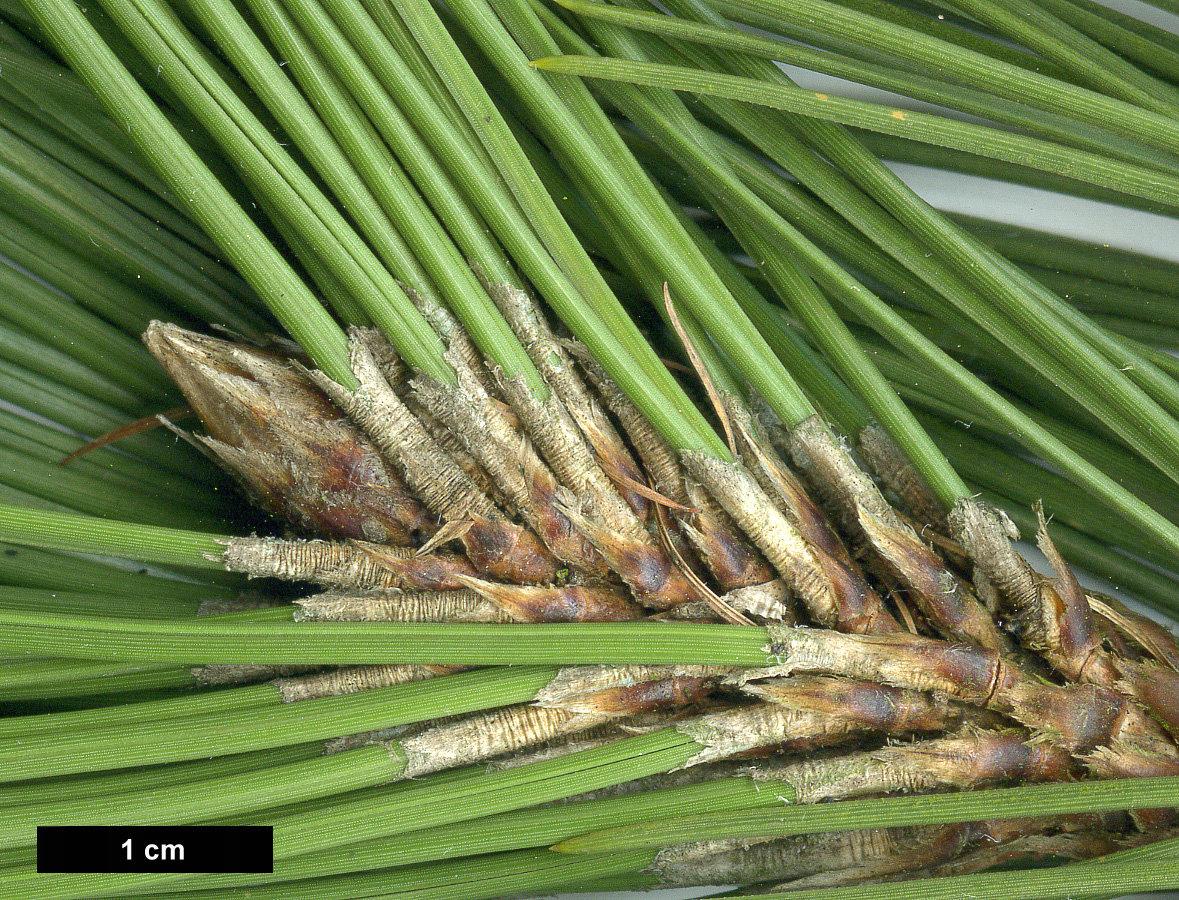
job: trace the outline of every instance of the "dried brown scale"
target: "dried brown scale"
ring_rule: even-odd
[[[226,549],[221,558],[227,569],[256,577],[271,577],[291,581],[309,581],[326,586],[345,588],[397,588],[407,590],[456,590],[465,587],[453,576],[475,574],[470,564],[463,556],[436,554],[419,554],[409,549],[360,542],[298,541],[263,538],[232,538],[226,542]]]
[[[533,468],[530,460],[526,458],[523,473],[529,485],[530,495],[538,512],[537,521],[533,526],[548,546],[553,547],[556,555],[585,577],[604,579],[610,577],[610,567],[596,546],[575,526],[566,513],[569,498],[567,491],[556,483],[548,469]]]
[[[894,529],[864,511],[859,519],[864,533],[876,554],[893,572],[926,617],[944,638],[965,641],[1009,656],[1015,651],[1009,640],[999,630],[990,614],[975,596],[969,585],[955,574],[908,529]]]
[[[355,547],[378,566],[383,582],[372,586],[391,587],[412,591],[435,591],[458,590],[465,586],[461,579],[474,574],[475,570],[467,558],[461,555],[448,553],[423,553],[374,544],[356,542]]]
[[[892,687],[876,683],[849,679],[812,676],[792,676],[743,685],[743,691],[758,698],[798,711],[807,711],[842,717],[853,716],[858,721],[873,723],[881,732],[893,734],[915,731],[949,730],[957,727],[965,721],[974,719],[973,710],[944,696]]]
[[[605,577],[609,571],[598,552],[559,510],[556,502],[559,486],[555,476],[507,416],[503,408],[486,393],[464,361],[448,350],[447,357],[456,371],[458,386],[451,387],[425,377],[414,379],[414,398],[442,423],[493,481],[501,494],[558,559],[577,570],[599,577]]]
[[[976,839],[995,842],[1008,841],[1035,834],[1103,832],[1110,836],[1125,832],[1132,827],[1129,817],[1122,810],[1092,813],[1078,813],[1049,816],[1029,816],[991,819],[969,823]]]
[[[296,621],[378,621],[401,622],[458,622],[488,624],[509,624],[518,620],[498,606],[470,590],[422,592],[395,591],[369,592],[363,595],[326,593],[296,601],[298,608],[294,617]]]
[[[564,668],[536,696],[534,702],[539,705],[579,712],[593,712],[615,716],[631,716],[644,712],[689,705],[702,699],[714,691],[721,678],[732,672],[732,668],[711,666],[685,666],[625,665],[621,666],[581,666]]]
[[[433,520],[396,471],[389,467],[376,448],[305,376],[300,367],[276,353],[195,334],[155,321],[143,336],[150,351],[169,372],[210,433],[201,440],[265,508],[303,528],[329,536],[364,538],[406,545],[434,531]]]
[[[570,411],[607,476],[626,504],[642,522],[650,521],[652,501],[637,487],[646,485],[646,476],[643,470],[633,458],[601,411],[593,404],[591,414],[572,406]]]
[[[745,626],[754,626],[755,622],[730,606],[718,595],[712,589],[704,579],[704,573],[698,559],[693,555],[684,558],[682,550],[686,548],[682,541],[673,540],[673,533],[678,536],[668,518],[667,511],[662,505],[655,505],[654,512],[660,539],[663,546],[693,590],[692,596],[703,598],[705,602],[722,621],[732,625]]]
[[[731,703],[722,696],[709,696],[687,707],[671,709],[659,709],[631,716],[618,722],[619,726],[632,735],[640,735],[649,734],[695,718],[701,715],[731,708]]]
[[[715,690],[718,679],[710,676],[679,675],[657,680],[642,682],[629,687],[620,687],[599,692],[586,700],[602,711],[620,715],[630,715],[640,711],[681,708],[702,701]]]
[[[1148,657],[1166,660],[1166,650],[1161,656],[1148,646],[1152,640],[1151,635],[1135,627],[1137,622],[1119,615],[1107,602],[1111,597],[1087,587],[1085,592],[1088,605],[1095,617],[1103,639],[1103,645],[1112,656],[1129,659],[1140,659]],[[1140,620],[1146,617],[1136,617]]]
[[[872,480],[857,467],[849,451],[822,420],[813,417],[801,423],[790,433],[788,445],[796,465],[806,473],[813,493],[819,497],[852,543],[853,555],[868,572],[894,595],[899,614],[907,630],[917,631],[912,614],[896,589],[908,580],[905,572],[897,570],[896,563],[906,561],[904,555],[883,561],[873,552],[872,539],[866,532],[865,517],[875,520],[879,529],[885,529],[910,546],[920,546],[915,533],[900,519]],[[747,443],[761,457],[760,466],[775,485],[775,492],[787,504],[787,512],[799,520],[813,523],[803,528],[803,534],[846,564],[856,579],[863,577],[857,565],[849,560],[847,553],[819,509],[800,484],[768,449],[768,440],[756,432]],[[972,631],[986,636],[986,646],[1002,642],[985,609],[963,619],[964,606],[960,603],[955,625],[970,625]],[[927,568],[920,565],[909,576],[919,584],[927,578]],[[838,546],[838,553],[829,549]]]
[[[887,633],[903,630],[865,582],[806,542],[796,528],[774,505],[749,474],[736,465],[698,451],[686,451],[682,455],[690,475],[712,494],[765,555],[816,620],[829,627],[861,633]]]
[[[1119,677],[1115,687],[1132,696],[1144,705],[1169,731],[1174,737],[1179,738],[1179,672],[1157,663],[1115,659],[1114,664]]]
[[[838,599],[839,606],[846,617],[846,630],[856,633],[884,633],[906,630],[892,615],[859,569],[816,549],[815,556],[820,565],[828,583]]]
[[[459,575],[459,582],[491,602],[513,621],[526,623],[631,621],[643,618],[645,612],[617,587],[573,584],[540,586],[507,585]]]
[[[521,378],[500,375],[500,386],[510,407],[520,419],[524,430],[563,486],[578,498],[584,515],[608,529],[639,538],[647,533],[644,525],[622,498],[596,461],[593,453],[577,425],[562,402],[555,393],[543,399],[536,396]]]
[[[969,830],[971,846],[958,858],[929,868],[916,877],[943,877],[969,874],[999,865],[1008,866],[1014,863],[1034,863],[1049,859],[1088,859],[1131,847],[1143,840],[1143,835],[1129,836],[1125,830],[1130,827],[1129,820],[1121,813],[1101,814],[1085,814],[988,820],[964,824]]]
[[[924,528],[930,528],[942,535],[948,535],[947,511],[914,468],[906,456],[884,429],[877,425],[869,425],[862,429],[857,436],[860,454],[885,485],[894,492],[907,514]]]
[[[832,885],[870,878],[874,879],[925,867],[957,856],[969,841],[969,829],[961,825],[915,826],[820,833],[758,843],[742,847],[708,842],[664,849],[657,856],[652,868],[664,885],[753,884],[783,879],[788,882],[767,888],[768,892]]]
[[[703,579],[708,571],[716,575],[708,561],[694,552],[685,535],[683,522],[702,513],[698,510],[693,513],[685,512],[691,508],[684,482],[683,471],[673,450],[648,426],[650,434],[642,433],[636,436],[626,429],[647,471],[646,484],[654,485],[646,489],[656,494],[652,498],[651,511],[660,536],[672,557]],[[616,483],[621,479],[619,473],[607,472]],[[658,440],[658,447],[652,444]]]
[[[1115,673],[1113,661],[1102,648],[1103,637],[1096,617],[1090,609],[1087,596],[1068,564],[1060,554],[1048,533],[1041,506],[1036,506],[1039,522],[1037,545],[1057,575],[1056,583],[1041,591],[1040,598],[1046,641],[1050,649],[1048,659],[1059,671],[1078,680],[1108,685],[1112,684]]]
[[[663,610],[700,598],[700,593],[685,573],[678,568],[666,552],[644,530],[641,536],[630,534],[622,535],[600,526],[586,517],[571,505],[562,506],[564,514],[574,523],[575,527],[593,543],[610,568],[630,588],[638,602],[648,607]]]
[[[1097,618],[1097,626],[1102,636],[1102,647],[1114,658],[1139,659],[1152,655],[1140,644],[1127,636],[1121,629],[1096,609],[1094,598],[1094,592],[1086,589],[1086,597],[1090,607]]]
[[[387,385],[399,393],[411,374],[409,369],[397,354],[393,346],[374,329],[350,328],[350,345],[360,339],[365,341],[369,356],[376,369],[384,379]]]
[[[724,601],[740,612],[750,614],[765,620],[788,624],[798,624],[792,602],[790,590],[782,579],[775,579],[771,581],[733,589],[721,596]]]
[[[1010,717],[1082,758],[1095,773],[1109,777],[1143,774],[1144,770],[1157,774],[1179,773],[1179,752],[1159,728],[1137,705],[1116,691],[1093,684],[1056,686],[1028,676],[1002,659],[995,651],[908,635],[845,635],[834,632],[770,626],[771,654],[782,660],[770,673],[787,674],[801,671],[843,675],[923,691],[939,691]]]
[[[424,503],[443,523],[470,522],[470,527],[461,538],[469,560],[478,569],[499,578],[528,583],[552,580],[560,566],[532,533],[505,520],[497,508],[435,442],[386,382],[376,363],[370,346],[385,344],[377,334],[361,329],[350,329],[350,353],[352,366],[361,385],[351,394],[319,373],[314,373],[318,384],[368,433],[388,459],[395,460],[404,472],[406,481]]]
[[[667,709],[664,695],[654,694],[646,697],[635,694],[623,711],[579,710],[522,703],[474,715],[443,717],[435,720],[339,737],[325,744],[325,752],[336,753],[378,742],[397,741],[394,752],[407,766],[404,778],[444,768],[495,759],[499,768],[510,768],[535,759],[550,758],[576,751],[583,741],[598,746],[621,739],[637,731],[646,732],[665,728],[681,715],[678,709]],[[537,748],[533,753],[519,754],[509,762],[501,757],[530,747]],[[449,671],[460,671],[459,667],[449,667]]]
[[[1130,609],[1114,598],[1089,590],[1087,596],[1091,609],[1115,627],[1126,638],[1141,646],[1144,651],[1173,670],[1179,671],[1179,641],[1171,631],[1153,620]]]
[[[900,589],[900,585],[892,579],[886,581],[888,593],[895,609],[898,619],[909,633],[922,633],[924,629],[918,626],[916,614],[912,608],[908,599]]]
[[[373,665],[342,667],[331,671],[299,677],[289,677],[278,679],[274,683],[281,693],[283,702],[292,702],[360,692],[425,680],[462,671],[462,667],[407,664],[397,665]]]
[[[566,342],[565,346],[575,354],[584,372],[608,410],[617,418],[641,461],[646,477],[656,490],[665,496],[684,506],[692,506],[685,490],[681,466],[674,450],[651,425],[649,421],[592,357],[583,345]]]
[[[757,781],[790,783],[800,804],[896,792],[918,793],[949,788],[968,789],[995,782],[1030,783],[1068,780],[1074,768],[1070,753],[1048,742],[1029,742],[1027,732],[1020,729],[994,731],[969,728],[957,734],[886,746],[871,751],[833,758],[760,765],[750,772]]]
[[[488,761],[486,768],[488,772],[505,771],[534,763],[560,758],[576,753],[600,748],[624,739],[630,735],[613,723],[592,727],[576,734],[554,738],[538,749],[506,754]],[[564,799],[554,804],[565,804]]]
[[[689,505],[699,511],[689,517],[684,517],[682,527],[724,592],[766,583],[776,580],[776,573],[764,557],[737,527],[727,513],[700,485],[689,483],[687,489]]]
[[[772,568],[708,493],[686,479],[683,468],[674,450],[652,427],[643,415],[582,347],[578,355],[584,369],[609,409],[617,416],[648,473],[648,478],[657,491],[677,503],[695,511],[689,514],[675,513],[670,517],[680,525],[671,532],[681,555],[690,560],[692,556],[683,549],[678,534],[685,535],[723,592],[773,581],[775,577]]]
[[[321,373],[311,373],[316,380],[373,438],[387,458],[396,462],[405,473],[407,481],[436,515],[445,520],[462,519],[472,513],[489,517],[497,515],[494,505],[468,481],[465,475],[437,445],[418,420],[393,391],[376,365],[369,348],[370,338],[358,328],[350,332],[350,354],[353,370],[361,384],[353,394],[331,381]]]
[[[607,461],[610,469],[620,472],[632,481],[644,483],[645,475],[597,402],[580,379],[564,347],[554,336],[530,296],[512,285],[494,285],[488,292],[548,386],[557,395],[597,457]],[[615,487],[632,511],[644,521],[648,518],[649,504],[646,498],[624,483],[615,482]]]
[[[543,746],[522,752],[503,755],[488,761],[487,771],[502,771],[609,745],[634,735],[660,729],[675,722],[680,713],[676,711],[655,711],[637,717],[616,719],[570,734],[560,735],[545,742]],[[611,796],[653,788],[655,782],[651,781],[650,785],[635,786],[630,790],[623,790],[618,786],[554,801],[541,806],[557,806],[583,799],[600,796]],[[687,778],[681,783],[689,783]]]
[[[766,702],[752,705],[726,709],[693,718],[676,726],[677,730],[701,746],[701,750],[690,758],[683,766],[688,767],[734,758],[744,758],[752,753],[768,755],[772,748],[783,747],[789,740],[792,750],[796,747],[807,749],[839,742],[857,731],[849,722],[807,713],[796,713]]]
[[[925,872],[919,873],[917,877],[947,877],[968,875],[993,869],[1000,866],[1026,868],[1043,861],[1064,859],[1078,861],[1107,855],[1127,847],[1127,841],[1119,835],[1097,830],[1084,832],[1043,835],[1035,834],[1013,838],[997,843],[986,843],[969,850],[958,859],[936,866]]]

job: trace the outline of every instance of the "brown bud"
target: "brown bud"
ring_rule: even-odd
[[[634,593],[637,600],[645,606],[656,609],[666,609],[698,599],[700,594],[688,576],[678,568],[666,552],[653,541],[647,532],[614,532],[595,523],[570,506],[564,505],[560,508],[578,530],[590,540],[612,570]]]
[[[557,498],[560,486],[552,472],[509,418],[509,414],[479,383],[463,359],[451,352],[446,354],[457,374],[458,384],[452,387],[423,376],[414,380],[414,399],[445,425],[482,469],[486,471],[500,493],[556,557],[576,570],[600,577],[608,575],[605,564],[594,548],[558,509]]]
[[[1138,662],[1116,658],[1113,663],[1120,677],[1115,686],[1134,697],[1146,707],[1175,737],[1179,738],[1179,673],[1168,667],[1148,662]]]
[[[1038,610],[1034,607],[1025,614],[1038,615],[1042,623],[1047,658],[1059,671],[1077,680],[1110,685],[1116,676],[1111,661],[1101,646],[1103,638],[1085,592],[1078,582],[1071,568],[1059,553],[1048,532],[1042,509],[1038,504],[1036,510],[1039,521],[1037,545],[1057,575],[1056,583],[1042,585],[1038,598]]]
[[[424,507],[411,495],[401,477],[387,465],[376,448],[305,376],[300,366],[275,353],[200,335],[154,321],[143,337],[149,349],[171,375],[208,430],[209,436],[201,439],[266,509],[314,533],[408,545],[434,533],[433,521]]]
[[[769,626],[772,642],[769,651],[781,661],[772,671],[777,675],[800,671],[838,674],[920,690],[937,690],[1006,715],[1072,752],[1082,755],[1092,769],[1107,776],[1179,772],[1179,751],[1144,712],[1124,696],[1111,689],[1095,685],[1053,685],[1030,676],[1004,661],[996,651],[932,640],[914,635],[848,635],[811,629]],[[746,672],[741,679],[757,677],[755,672]]]
[[[707,492],[687,480],[676,452],[658,433],[638,409],[581,346],[578,355],[584,369],[608,408],[618,418],[644,466],[648,479],[658,493],[693,512],[673,515],[680,527],[671,531],[672,540],[676,542],[681,556],[690,561],[691,557],[678,538],[678,531],[683,531],[723,591],[769,582],[775,577],[772,568]]]
[[[1091,609],[1106,620],[1123,637],[1136,643],[1150,655],[1173,670],[1179,671],[1179,641],[1171,631],[1157,622],[1132,610],[1116,599],[1090,590],[1086,593]]]
[[[699,485],[690,482],[687,487],[689,505],[699,511],[691,515],[682,517],[682,528],[724,592],[769,582],[776,577],[772,567],[715,500]]]

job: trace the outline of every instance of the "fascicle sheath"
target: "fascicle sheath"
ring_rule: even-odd
[[[386,458],[397,463],[409,485],[427,507],[447,525],[465,527],[460,537],[471,563],[478,569],[504,579],[527,583],[548,581],[554,578],[560,566],[531,532],[506,520],[491,500],[472,483],[463,470],[436,444],[426,430],[390,387],[377,360],[392,351],[377,333],[363,329],[350,330],[350,361],[360,386],[351,393],[321,374],[312,373],[318,385],[359,424],[378,446]]]
[[[1063,749],[1046,741],[1030,741],[1027,732],[1017,729],[997,731],[968,728],[956,735],[885,746],[871,751],[823,759],[760,764],[750,772],[756,780],[790,783],[800,804],[895,792],[918,793],[947,788],[967,789],[999,781],[1035,782],[1068,780],[1073,770],[1071,755]]]
[[[499,606],[481,597],[473,591],[464,589],[456,591],[408,592],[398,590],[369,592],[361,594],[324,593],[297,600],[296,621],[353,621],[426,622],[461,622],[491,624],[505,624],[516,621],[514,617],[502,611]]]
[[[685,451],[682,456],[690,475],[707,489],[773,564],[787,584],[802,601],[815,619],[827,626],[852,633],[889,633],[903,630],[861,576],[808,543],[795,525],[782,514],[749,473],[738,465],[698,451]]]
[[[474,575],[474,570],[464,557],[451,554],[420,554],[408,549],[360,542],[300,541],[250,537],[228,539],[222,559],[227,569],[256,577],[271,577],[289,581],[309,581],[326,586],[359,589],[396,588],[406,590],[458,590],[465,587],[455,576]]]

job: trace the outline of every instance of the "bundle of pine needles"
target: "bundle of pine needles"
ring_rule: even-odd
[[[1103,896],[1179,885],[1179,642],[1156,618],[1080,582],[1076,563],[1168,617],[1179,613],[1179,280],[1174,263],[935,210],[880,161],[884,158],[1029,184],[1149,212],[1166,229],[1179,211],[1179,37],[1088,0],[980,0],[867,5],[853,0],[667,0],[663,4],[528,0],[105,0],[85,10],[63,0],[0,0],[0,469],[0,861],[7,897],[477,898],[669,886],[741,885],[746,893],[796,897]],[[274,873],[38,874],[37,825],[272,824]],[[886,105],[800,89],[774,60],[924,102]],[[1023,530],[1049,563],[1038,573],[1013,543]]]

